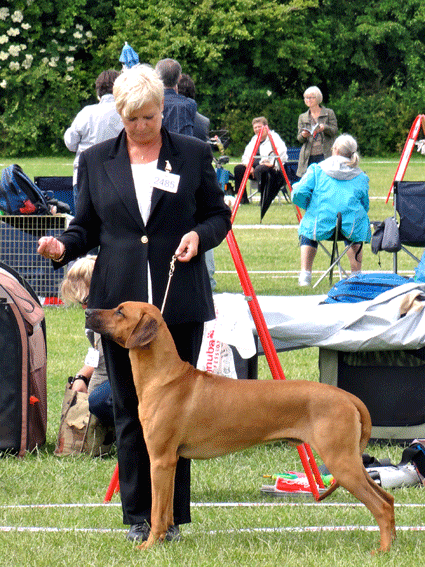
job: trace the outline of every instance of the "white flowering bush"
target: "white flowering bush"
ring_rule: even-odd
[[[0,142],[0,153],[4,155],[26,155],[64,152],[63,134],[83,102],[94,95],[94,81],[99,71],[90,71],[94,61],[91,54],[96,48],[94,28],[100,24],[86,10],[86,0],[6,0],[6,6],[0,8],[0,129],[3,133]]]

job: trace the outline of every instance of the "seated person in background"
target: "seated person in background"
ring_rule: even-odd
[[[347,253],[349,260],[352,274],[361,272],[363,242],[369,242],[371,238],[370,222],[367,213],[369,209],[369,180],[366,174],[358,167],[359,159],[356,140],[348,134],[343,134],[336,139],[332,148],[332,156],[317,164],[311,164],[300,181],[293,185],[292,202],[306,211],[299,227],[301,254],[301,271],[299,277],[299,286],[308,286],[311,282],[313,262],[317,251],[317,242],[331,237],[334,231],[338,212],[342,214],[342,226],[341,231],[346,240],[346,244],[350,243],[354,244]]]
[[[261,185],[268,181],[272,180],[284,184],[284,179],[279,164],[275,158],[273,147],[267,134],[267,130],[264,130],[261,139],[257,155],[254,160],[249,176],[252,179],[256,179],[259,184],[259,190],[262,190]],[[235,182],[235,192],[237,194],[247,166],[255,146],[259,133],[263,126],[267,126],[269,121],[264,117],[255,117],[252,122],[254,134],[244,151],[241,161],[242,163],[235,166],[234,172]],[[285,144],[278,134],[271,130],[270,133],[283,164],[287,161],[287,149]],[[250,202],[247,197],[246,188],[240,202],[246,204]]]
[[[100,335],[87,329],[86,334],[91,345],[89,349],[83,366],[76,374],[72,383],[72,390],[88,393],[89,409],[105,426],[114,426],[112,407],[112,397],[106,369]],[[61,285],[61,296],[66,303],[80,304],[84,309],[86,308],[92,275],[95,263],[97,257],[89,255],[78,259],[68,271],[66,276]]]

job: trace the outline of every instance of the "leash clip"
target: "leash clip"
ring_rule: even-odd
[[[161,314],[163,314],[164,309],[167,298],[170,285],[172,276],[173,276],[175,268],[175,264],[177,257],[178,256],[174,254],[170,263],[169,276],[167,284],[161,309]]]
[[[169,277],[171,278],[173,275],[175,268],[175,263],[177,258],[178,257],[174,254],[170,263]]]

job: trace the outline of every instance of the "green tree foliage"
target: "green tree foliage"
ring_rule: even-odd
[[[101,27],[90,9],[91,0],[13,0],[0,9],[0,129],[3,134],[0,139],[0,152],[9,155],[26,155],[63,152],[63,134],[71,118],[80,107],[81,100],[87,100],[94,95],[97,41],[96,36]]]
[[[180,61],[185,72],[191,75],[197,87],[197,100],[202,111],[212,117],[212,128],[226,127],[232,130],[232,136],[236,149],[240,150],[247,136],[251,136],[251,120],[253,116],[265,113],[276,102],[279,106],[289,91],[301,93],[310,73],[309,63],[314,57],[314,47],[310,42],[300,41],[300,37],[307,28],[305,10],[318,4],[316,0],[293,0],[284,2],[277,0],[261,3],[254,0],[159,0],[153,3],[148,0],[121,0],[114,25],[115,33],[104,50],[110,59],[118,52],[124,41],[128,41],[139,54],[140,60],[154,65],[159,60],[166,57],[176,58]],[[285,123],[288,135],[292,133],[295,141],[297,116],[292,111],[290,127],[285,117],[269,115],[274,126],[285,134]]]
[[[360,0],[353,4],[350,0],[323,0],[318,11],[318,24],[324,27],[332,21],[335,25],[328,51],[333,54],[333,72],[325,78],[328,90],[337,109],[340,126],[354,135],[360,140],[363,153],[370,155],[402,150],[406,135],[415,117],[425,111],[423,96],[425,85],[425,4],[420,0],[405,0],[402,4],[396,0],[383,0],[378,3]]]
[[[180,61],[185,72],[191,75],[197,87],[197,100],[200,111],[209,116],[213,129],[226,128],[232,133],[231,153],[239,154],[252,134],[251,121],[254,116],[266,115],[272,127],[280,133],[288,145],[296,145],[297,117],[305,108],[301,93],[313,83],[322,89],[325,104],[336,111],[340,128],[357,136],[363,155],[393,152],[401,148],[414,117],[424,111],[422,99],[425,85],[425,4],[420,0],[382,0],[378,3],[362,0],[273,0],[264,3],[253,0],[77,0],[13,0],[0,10],[0,127],[3,132],[0,143],[1,153],[48,153],[64,151],[63,133],[81,106],[94,97],[94,81],[101,69],[121,67],[118,60],[125,40],[137,51],[141,61],[154,65],[160,58],[171,57]]]

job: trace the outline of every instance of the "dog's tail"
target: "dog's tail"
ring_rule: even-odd
[[[360,454],[362,455],[366,448],[370,438],[372,430],[372,424],[371,417],[369,411],[366,406],[359,398],[354,395],[350,394],[350,396],[360,416],[361,432],[359,444]]]
[[[323,500],[331,494],[340,486],[339,483],[335,482],[324,492],[325,493],[320,494],[317,500],[319,502]]]

